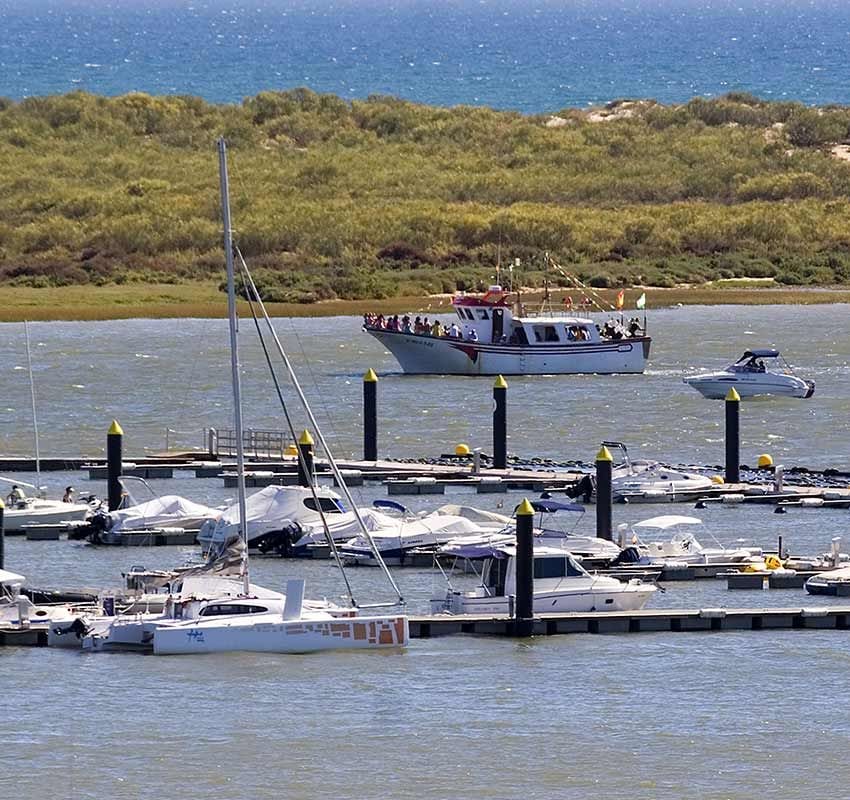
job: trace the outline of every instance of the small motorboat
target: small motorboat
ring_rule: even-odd
[[[810,398],[816,389],[813,381],[803,379],[794,374],[792,368],[781,356],[778,350],[770,349],[754,349],[745,351],[738,360],[721,371],[701,374],[683,378],[683,382],[693,387],[708,399],[724,399],[731,388],[735,389],[739,396],[743,399],[761,396],[776,396]],[[764,359],[782,361],[783,368],[770,371],[764,363]]]
[[[598,611],[629,611],[642,609],[657,588],[655,585],[634,579],[623,582],[612,577],[590,574],[568,550],[534,541],[534,574],[533,613],[591,612]],[[431,611],[436,614],[509,614],[516,591],[516,547],[515,543],[473,545],[460,543],[439,548],[442,555],[471,560],[484,559],[480,585],[469,591],[456,590],[450,582],[446,593],[431,597]]]
[[[612,478],[612,489],[614,502],[640,502],[653,503],[678,501],[682,496],[697,492],[704,492],[714,486],[714,482],[710,476],[674,468],[654,460],[642,459],[631,460],[625,443],[606,440],[603,444],[611,450],[619,450],[622,454],[622,461],[613,465]]]
[[[661,515],[631,525],[632,534],[631,541],[627,541],[628,526],[624,524],[618,527],[620,543],[623,548],[633,545],[641,556],[640,563],[647,564],[667,563],[674,562],[684,564],[716,564],[745,563],[760,559],[763,555],[762,549],[757,547],[746,547],[726,548],[718,542],[716,547],[704,547],[689,530],[682,529],[702,525],[700,518],[678,515]],[[669,532],[670,539],[658,541],[645,541],[642,536],[647,531],[658,531]]]

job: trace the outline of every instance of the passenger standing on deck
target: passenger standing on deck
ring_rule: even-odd
[[[68,486],[65,490],[62,500],[62,502],[69,503],[74,503],[74,490],[72,486]]]
[[[443,335],[443,326],[436,319],[431,327],[431,335],[435,337],[439,337]]]
[[[16,485],[13,485],[7,499],[7,505],[13,506],[25,500],[25,495],[22,489]]]

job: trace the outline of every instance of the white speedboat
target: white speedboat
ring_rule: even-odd
[[[705,373],[683,378],[683,382],[693,387],[705,397],[711,399],[724,399],[733,387],[742,399],[760,396],[778,396],[802,398],[809,398],[814,394],[815,382],[797,377],[776,349],[754,349],[747,351],[735,362],[719,372]],[[784,365],[782,370],[766,368],[765,360],[781,360]]]
[[[604,445],[614,451],[618,450],[622,451],[622,460],[615,464],[612,470],[612,490],[614,500],[618,502],[669,502],[677,500],[683,495],[704,491],[712,487],[714,483],[709,476],[670,467],[657,461],[642,459],[630,460],[626,445],[620,442],[606,441]]]
[[[633,579],[625,583],[611,577],[589,574],[569,551],[560,548],[534,542],[534,572],[533,613],[591,612],[598,611],[629,611],[641,609],[656,590],[656,586]],[[490,544],[473,545],[463,544],[441,548],[442,554],[467,559],[484,559],[481,584],[471,591],[458,591],[450,585],[446,593],[431,598],[431,613],[508,615],[511,611],[511,597],[516,595],[516,543],[496,545]]]
[[[52,622],[60,620],[71,620],[76,611],[76,607],[70,604],[62,603],[51,605],[33,603],[28,596],[21,591],[26,577],[0,568],[0,630],[44,629],[45,633]]]
[[[652,564],[671,562],[686,564],[712,564],[741,563],[760,559],[764,553],[759,547],[748,547],[726,548],[718,543],[716,547],[704,547],[688,529],[703,524],[699,518],[679,515],[663,515],[644,520],[631,526],[632,534],[630,541],[626,539],[627,525],[621,525],[619,529],[621,546],[634,545],[642,557],[641,563]],[[651,541],[646,541],[643,537],[648,531],[658,531],[669,532],[670,539]]]
[[[416,332],[407,325],[399,325],[398,318],[371,317],[363,328],[392,353],[407,374],[498,375],[643,373],[649,356],[651,339],[636,328],[631,334],[619,324],[599,330],[592,319],[568,314],[524,314],[520,308],[500,286],[494,284],[484,296],[458,295],[451,301],[458,320],[452,327],[453,336],[432,335],[432,330]]]
[[[44,499],[36,497],[28,497],[6,506],[4,514],[4,525],[6,533],[12,535],[25,533],[28,527],[38,525],[60,525],[64,523],[70,523],[83,522],[91,512],[90,506],[83,503],[69,503]]]

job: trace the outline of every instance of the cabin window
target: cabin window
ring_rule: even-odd
[[[534,558],[534,578],[537,579],[565,577],[567,573],[567,559],[561,555],[557,557],[539,558]]]
[[[535,339],[538,343],[543,341],[543,333],[541,329],[535,326],[533,329]]]
[[[457,310],[456,308],[457,317],[458,315],[459,319],[463,321],[465,319],[464,314],[462,309],[458,308]]]
[[[471,310],[469,309],[464,309],[467,319],[471,321],[474,321],[474,316]]]
[[[335,498],[319,497],[319,502],[320,510],[325,513],[344,513],[344,510],[341,506],[340,502]],[[304,506],[313,511],[317,511],[316,503],[314,498],[310,497],[303,500]]]
[[[490,318],[486,309],[478,309],[477,312],[478,316],[480,320],[486,321]]]
[[[544,341],[549,342],[558,342],[559,340],[558,334],[555,326],[544,326]]]
[[[269,609],[261,606],[237,604],[212,604],[207,606],[200,611],[199,616],[206,617],[224,615],[232,615],[262,613],[266,613]]]
[[[526,345],[528,344],[528,340],[525,329],[521,327],[515,327],[512,332],[509,338],[509,343],[513,344]]]
[[[489,565],[484,583],[487,588],[490,589],[493,596],[500,596],[504,595],[505,582],[506,578],[508,560],[503,558],[493,558],[489,560]]]

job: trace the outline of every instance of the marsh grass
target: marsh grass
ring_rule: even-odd
[[[812,110],[796,103],[769,103],[741,93],[669,107],[645,101],[583,112],[568,108],[551,118],[468,107],[434,108],[383,96],[350,102],[302,89],[285,92],[264,92],[237,105],[211,105],[196,97],[132,95],[110,98],[81,93],[0,102],[0,283],[42,290],[40,304],[68,308],[65,293],[49,294],[55,288],[121,288],[126,292],[104,295],[113,311],[131,314],[138,304],[166,315],[175,304],[203,314],[223,281],[215,141],[220,134],[229,139],[235,237],[268,301],[298,304],[420,296],[486,287],[498,262],[521,258],[523,283],[541,285],[546,250],[583,280],[604,287],[650,284],[673,289],[678,284],[747,277],[773,278],[782,285],[805,286],[850,283],[850,164],[830,156],[829,145],[849,138],[850,110],[838,106]],[[80,303],[75,314],[99,315]]]

